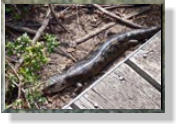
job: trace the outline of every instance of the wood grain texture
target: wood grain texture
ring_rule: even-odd
[[[84,96],[81,97],[83,98],[81,98],[74,103],[74,105],[72,105],[74,108],[79,109],[95,109],[94,104],[89,102],[87,99],[86,100]]]
[[[153,78],[160,84],[161,84],[161,33],[157,33],[159,34],[149,43],[150,44],[146,46],[140,50],[139,51],[136,55],[129,59],[133,62],[148,74]]]
[[[104,109],[160,109],[161,105],[161,94],[146,81],[141,77],[133,70],[128,66],[125,64],[121,64],[115,71],[109,75],[102,81],[84,95],[84,98],[92,104],[95,108]],[[80,102],[81,101],[83,97],[80,98],[80,99],[75,102],[79,106],[78,102]],[[82,102],[82,103],[87,106],[84,108],[90,109],[90,108],[86,103]]]

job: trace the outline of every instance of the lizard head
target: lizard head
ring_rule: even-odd
[[[61,91],[66,87],[68,86],[68,82],[66,80],[64,76],[59,76],[57,77],[55,76],[53,77],[47,81],[47,82],[42,89],[42,92],[47,95],[53,94]]]

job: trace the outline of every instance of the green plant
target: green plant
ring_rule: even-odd
[[[25,52],[23,55],[24,61],[23,65],[22,66],[21,68],[20,66],[20,75],[21,73],[24,77],[25,82],[29,82],[32,83],[34,82],[39,78],[37,74],[35,73],[40,70],[42,66],[48,62],[49,60],[45,51],[46,50],[43,44],[42,44],[38,42],[37,44],[30,46],[26,47]]]
[[[25,97],[31,108],[37,108],[37,104],[41,105],[42,104],[46,101],[46,98],[42,96],[40,92],[35,89],[26,89],[26,93]]]
[[[5,9],[5,13],[11,13],[13,11],[12,7],[10,7],[6,6]]]
[[[13,104],[14,107],[18,109],[21,109],[22,108],[24,104],[23,105],[23,100],[21,99],[16,99]]]
[[[31,40],[27,34],[28,33],[24,33],[23,35],[19,37],[14,41],[13,42],[9,41],[6,43],[6,50],[8,55],[11,56],[13,55],[17,57],[20,57],[21,54],[25,52],[26,48],[26,47],[30,46],[31,42]]]
[[[13,5],[9,4],[11,5],[6,5],[5,8],[5,14],[10,16],[15,20],[19,20],[23,17],[21,12],[24,12],[23,14],[25,14],[25,13],[24,11],[20,11],[24,8],[23,7],[21,8],[17,7],[17,5]]]
[[[6,63],[6,73],[9,83],[9,95],[13,95],[14,91],[13,90],[12,92],[13,88],[18,88],[19,82],[23,82],[24,86],[25,94],[24,93],[27,102],[29,103],[31,108],[35,108],[37,104],[41,104],[41,103],[45,102],[46,98],[42,96],[40,92],[35,88],[37,87],[29,87],[32,86],[37,86],[38,83],[39,85],[39,78],[38,72],[40,72],[42,67],[46,64],[48,63],[50,53],[54,51],[54,48],[58,46],[58,41],[57,41],[55,36],[54,35],[46,34],[44,37],[44,42],[36,42],[38,43],[32,45],[31,43],[32,41],[29,36],[26,33],[19,37],[15,40],[11,42],[10,41],[6,43],[6,54],[11,57],[13,57],[18,60],[21,58],[25,59],[24,60],[20,67],[19,66],[18,70],[13,70],[17,72],[16,73],[11,70],[13,68],[7,65]],[[25,105],[20,105],[20,103],[18,99],[13,102],[13,107],[18,108]],[[22,103],[25,100],[21,100]],[[20,80],[21,77],[21,81]]]
[[[44,38],[46,42],[47,50],[50,54],[51,53],[55,50],[53,49],[56,48],[59,44],[59,42],[57,41],[55,36],[50,34],[45,34]]]
[[[15,21],[16,20],[20,20],[22,18],[21,15],[16,13],[14,16]]]

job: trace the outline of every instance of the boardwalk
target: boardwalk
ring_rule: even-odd
[[[161,32],[159,32],[155,35],[148,41],[136,52],[132,56],[128,57],[125,61],[121,63],[114,69],[113,69],[111,73],[105,76],[95,84],[90,87],[83,92],[66,106],[62,109],[161,109],[161,94],[160,89],[161,91]]]

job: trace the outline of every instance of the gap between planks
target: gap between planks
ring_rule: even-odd
[[[160,92],[161,92],[161,85],[147,73],[143,70],[136,64],[130,60],[128,59],[125,63],[129,66],[142,77],[147,81],[155,88]]]

